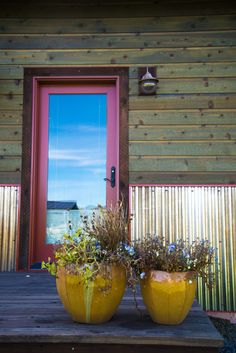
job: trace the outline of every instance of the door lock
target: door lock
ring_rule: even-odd
[[[115,186],[116,180],[116,169],[113,165],[111,168],[110,180],[109,178],[104,178],[104,181],[109,181],[112,188],[116,187]]]

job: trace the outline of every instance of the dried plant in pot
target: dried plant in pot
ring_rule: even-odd
[[[197,281],[197,276],[202,276],[210,287],[213,283],[214,275],[211,271],[211,267],[214,261],[215,249],[212,248],[207,240],[197,240],[191,243],[181,239],[170,244],[166,238],[155,237],[149,237],[135,244],[135,253],[134,272],[140,279],[141,292],[148,311],[153,321],[157,323],[173,325],[181,323],[187,315],[193,303],[196,291]]]
[[[126,283],[126,261],[129,257],[128,226],[128,221],[124,207],[122,202],[113,207],[105,209],[101,208],[93,214],[91,218],[83,217],[83,226],[72,234],[65,234],[62,243],[58,245],[55,251],[55,262],[43,263],[43,268],[47,268],[51,274],[56,275],[56,282],[58,293],[65,308],[76,322],[96,324],[105,322],[111,319],[115,312],[124,294]]]

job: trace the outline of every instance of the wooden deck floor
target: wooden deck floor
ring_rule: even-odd
[[[209,352],[208,353],[218,352],[218,347],[223,344],[223,339],[205,314],[195,302],[191,310],[183,324],[176,326],[167,326],[154,324],[145,312],[142,321],[136,310],[130,295],[126,295],[121,304],[117,313],[110,322],[100,325],[75,324],[65,311],[56,292],[55,279],[46,273],[0,273],[0,353],[12,352],[17,353],[37,352],[63,353],[67,352],[92,353],[122,353],[155,353]],[[140,297],[139,299],[141,309],[145,310]]]

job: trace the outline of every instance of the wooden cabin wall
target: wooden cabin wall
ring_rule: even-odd
[[[181,0],[145,1],[90,1],[60,0],[54,1],[38,0],[36,1],[24,1],[24,5],[19,1],[4,2],[1,6],[0,17],[0,183],[19,183],[21,174],[22,107],[23,101],[23,67],[125,66],[130,68],[129,95],[129,171],[130,183],[178,183],[187,184],[236,183],[236,10],[236,6],[225,1]],[[138,66],[156,66],[159,87],[156,96],[138,96]]]

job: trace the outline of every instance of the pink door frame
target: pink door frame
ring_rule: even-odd
[[[30,207],[31,211],[30,226],[30,255],[29,262],[32,263],[47,259],[48,256],[52,256],[53,246],[49,245],[45,246],[46,226],[46,208],[47,174],[48,137],[48,93],[91,93],[91,88],[93,93],[107,93],[107,98],[108,118],[111,114],[112,119],[107,118],[108,124],[107,129],[108,133],[107,144],[107,152],[108,160],[106,177],[110,179],[110,170],[113,165],[117,168],[116,179],[116,186],[113,190],[107,182],[107,202],[114,204],[119,198],[119,165],[119,92],[118,88],[119,84],[119,77],[96,77],[96,79],[91,79],[91,77],[74,77],[54,77],[50,79],[42,77],[35,77],[33,81],[33,103],[32,130],[31,181],[31,194]],[[40,210],[40,218],[37,211]]]

